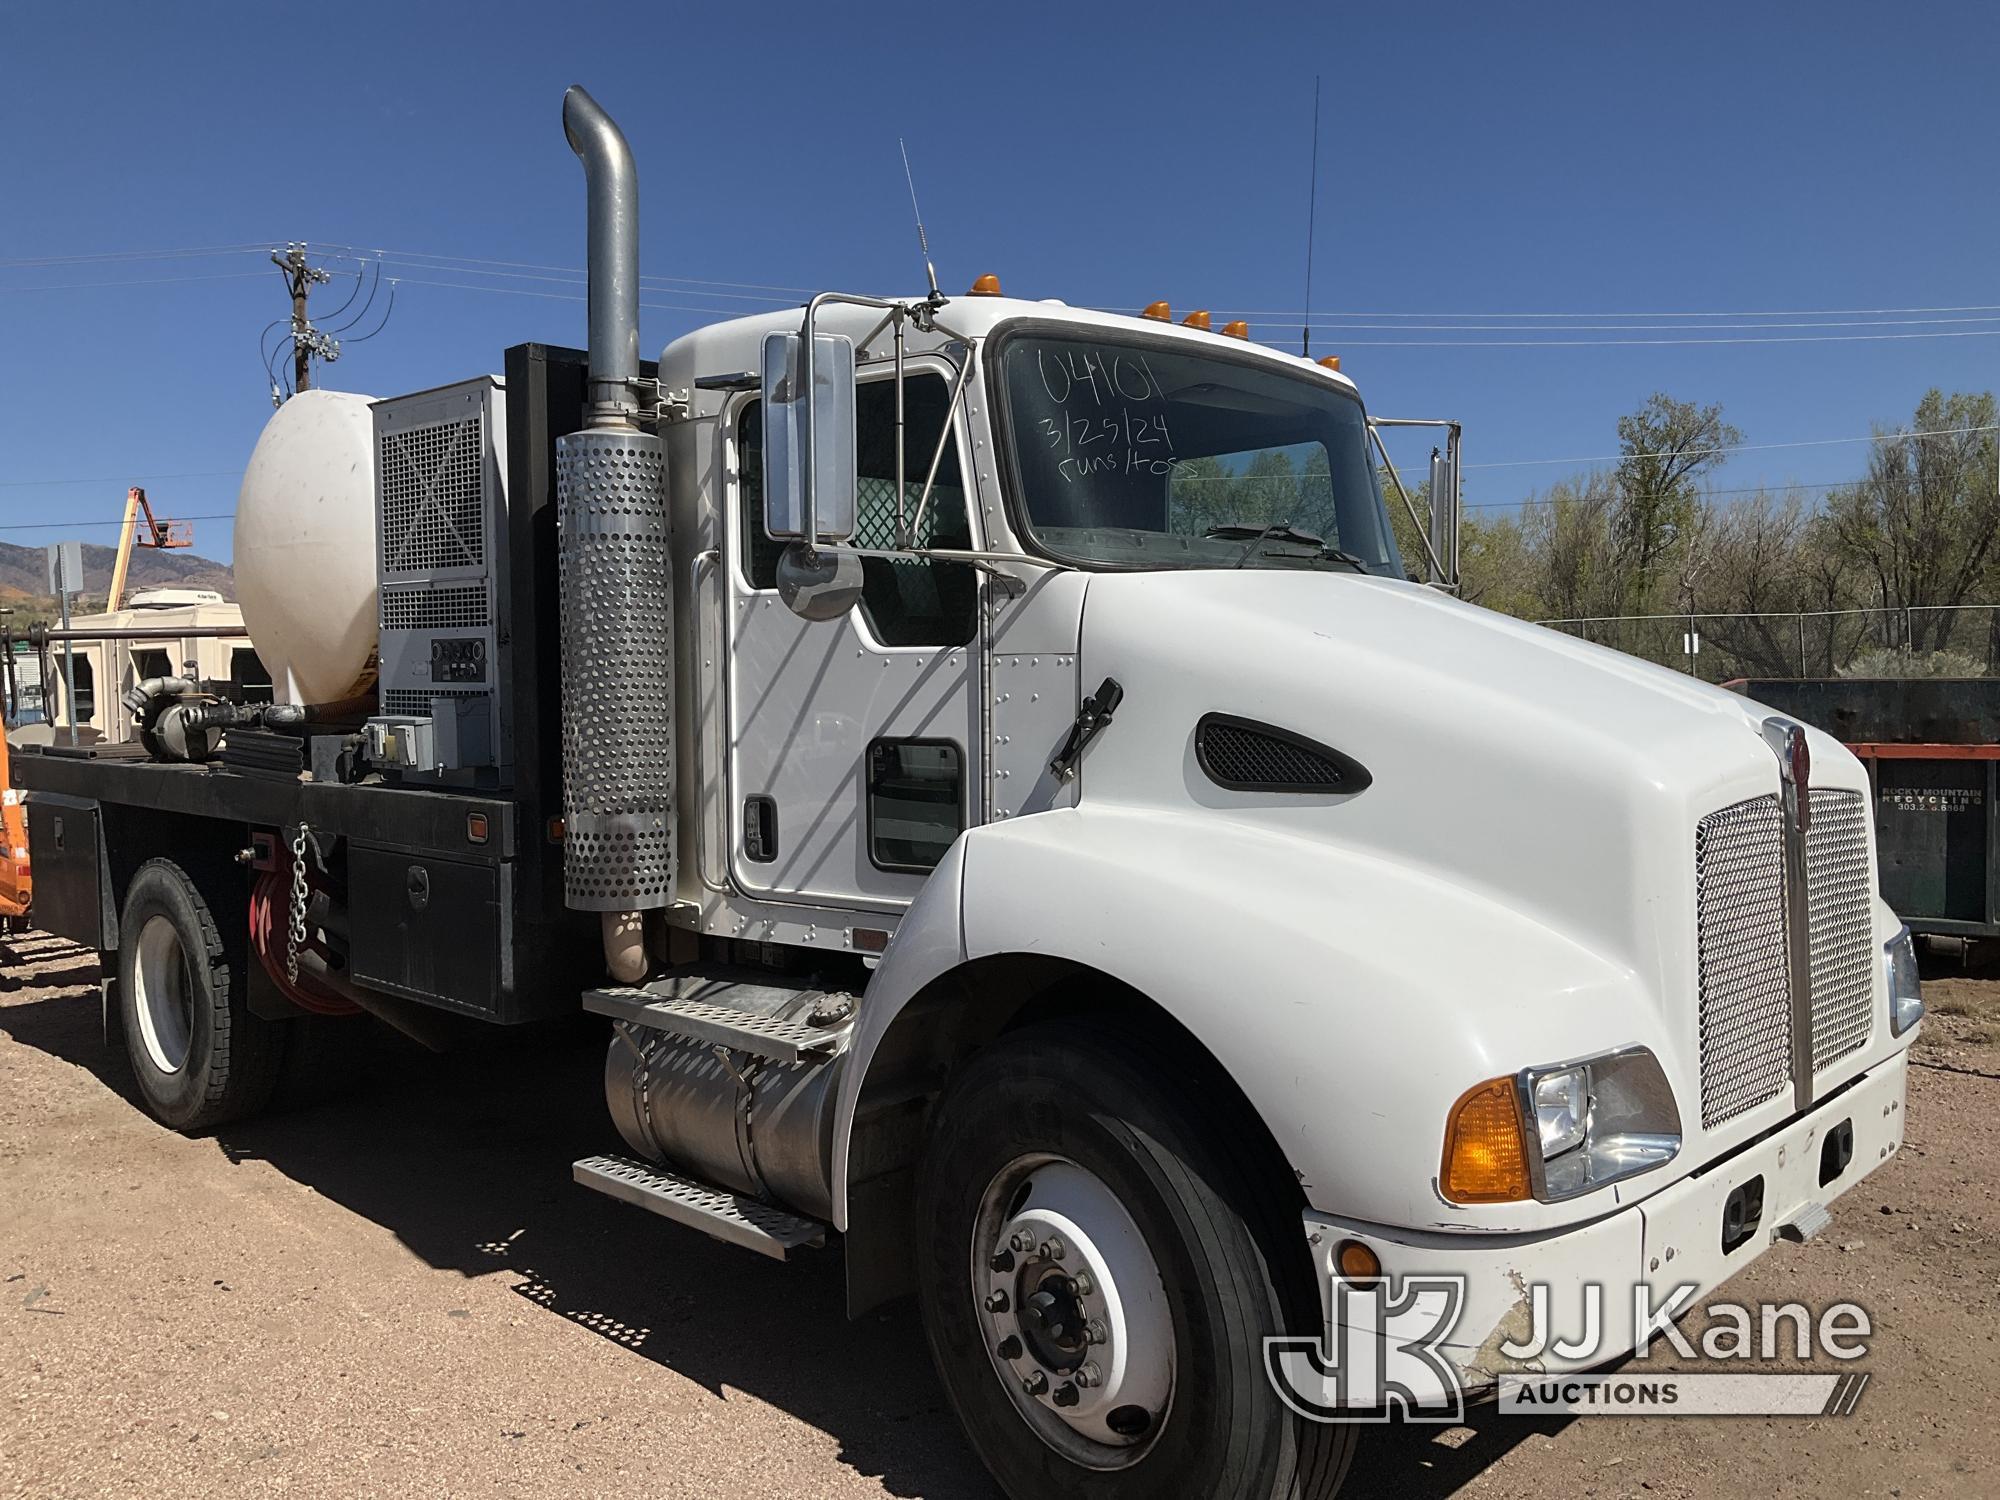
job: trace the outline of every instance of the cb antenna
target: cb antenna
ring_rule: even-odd
[[[1320,75],[1315,75],[1311,172],[1309,184],[1309,208],[1305,274],[1305,311],[1302,323],[1302,357],[1310,357],[1310,318],[1314,256],[1314,231],[1316,220],[1317,161],[1320,136]]]
[[[928,279],[930,300],[936,305],[943,302],[929,248],[904,140],[899,136],[899,145],[913,209],[922,254]]]

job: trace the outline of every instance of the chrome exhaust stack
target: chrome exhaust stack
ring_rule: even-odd
[[[643,431],[639,357],[637,175],[630,148],[616,124],[580,86],[564,96],[564,134],[584,166],[588,195],[589,355],[585,429],[557,439],[565,898],[568,907],[602,913],[607,963],[615,979],[629,984],[645,977],[642,912],[671,905],[675,873],[672,609],[664,446],[658,434]]]
[[[588,189],[587,276],[590,428],[635,426],[638,413],[639,348],[638,189],[636,166],[628,144],[618,126],[581,86],[571,86],[564,95],[563,123],[566,139],[583,164]]]

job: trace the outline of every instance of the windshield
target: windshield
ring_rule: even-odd
[[[1383,506],[1360,403],[1327,383],[1244,361],[1156,344],[1040,334],[1007,339],[1001,361],[1025,525],[1044,551],[1070,560],[1122,567],[1321,567],[1405,576]]]

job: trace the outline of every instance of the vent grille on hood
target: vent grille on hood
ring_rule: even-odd
[[[1339,751],[1270,725],[1220,714],[1206,715],[1196,729],[1196,754],[1203,771],[1216,785],[1232,790],[1274,793],[1355,793],[1367,787],[1373,779],[1364,767]]]

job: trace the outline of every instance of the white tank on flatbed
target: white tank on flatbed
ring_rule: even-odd
[[[372,396],[310,389],[291,398],[269,419],[253,451],[241,487],[235,526],[235,577],[244,623],[281,701],[327,704],[364,693],[375,678],[378,631],[377,544]]]

